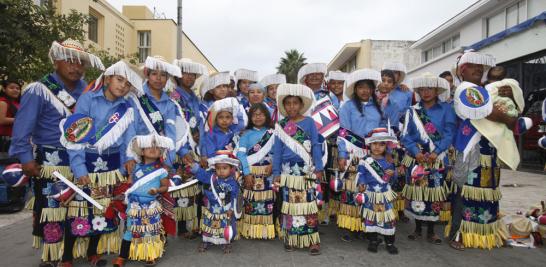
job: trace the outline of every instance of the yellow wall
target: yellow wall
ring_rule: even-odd
[[[137,36],[137,31],[151,31],[151,55],[160,55],[164,57],[167,61],[172,62],[176,57],[176,25],[173,20],[167,19],[169,20],[132,20],[135,26],[135,39]],[[134,51],[138,50],[137,49],[137,42],[134,42]]]

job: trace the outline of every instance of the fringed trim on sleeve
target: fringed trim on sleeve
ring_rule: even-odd
[[[370,210],[372,209],[363,208],[362,211],[362,218],[366,220],[372,221],[383,222],[390,222],[394,221],[398,218],[397,217],[394,210],[392,209],[381,212]]]
[[[51,222],[60,222],[64,221],[66,217],[66,213],[67,209],[63,207],[58,207],[60,208],[43,208],[41,214],[40,219],[40,223]]]
[[[435,202],[447,201],[447,196],[449,189],[445,181],[441,186],[435,187],[421,186],[406,184],[401,192],[402,196],[409,200]]]
[[[260,191],[256,191],[244,189],[243,191],[243,195],[246,200],[251,201],[260,201],[260,202],[264,201],[273,200],[275,195],[273,191],[272,190]]]
[[[252,224],[244,223],[242,226],[241,232],[241,236],[248,239],[274,239],[275,237],[275,225],[271,224],[264,225],[260,224]]]
[[[110,233],[104,234],[101,235],[97,248],[97,254],[118,254],[121,246],[121,234],[118,227],[118,230]]]
[[[462,189],[461,196],[464,198],[476,201],[498,201],[502,198],[502,194],[498,187],[493,189],[494,188],[483,188],[466,185],[464,185]]]
[[[90,179],[93,186],[103,187],[104,186],[115,185],[126,180],[126,179],[121,173],[118,169],[114,169],[116,170],[111,171],[96,173],[89,173],[88,175]]]
[[[153,261],[163,256],[164,248],[165,243],[160,236],[151,236],[149,237],[133,238],[131,243],[129,255],[129,260],[142,261]]]
[[[496,247],[500,247],[503,245],[505,238],[502,233],[501,228],[499,225],[501,222],[500,220],[493,223],[487,224],[481,224],[473,222],[463,220],[461,223],[460,232],[462,235],[462,242],[465,247],[470,248],[491,249]]]
[[[337,225],[339,228],[346,229],[350,231],[359,231],[357,232],[363,231],[363,227],[362,220],[359,216],[355,217],[347,215],[339,214],[337,216]]]
[[[290,235],[287,231],[283,231],[283,234],[285,242],[286,243],[290,246],[297,248],[304,248],[309,247],[312,245],[320,244],[320,237],[318,232],[313,233],[308,235]]]
[[[171,196],[174,198],[184,198],[193,197],[199,194],[201,191],[198,185],[199,184],[196,184],[191,186],[175,191],[171,192]]]
[[[191,205],[193,206],[185,207],[175,207],[174,209],[175,217],[177,221],[185,221],[192,220],[196,218],[197,218],[197,205]]]
[[[383,192],[375,192],[367,190],[365,193],[369,198],[371,202],[371,203],[378,204],[390,202],[393,202],[396,198],[397,200],[397,194],[393,191],[392,190],[389,185],[387,191]]]
[[[71,171],[70,166],[54,166],[42,165],[41,168],[40,173],[40,177],[32,177],[38,179],[42,178],[53,179],[57,179],[53,174],[53,172],[57,171],[63,175],[63,176],[72,181],[73,179],[73,175]]]
[[[60,115],[65,117],[71,115],[72,113],[71,112],[45,85],[39,82],[29,84],[24,92],[25,93],[29,93],[40,96],[46,101],[50,103],[57,111]]]
[[[310,202],[304,203],[293,203],[283,202],[282,207],[282,213],[285,214],[294,215],[292,216],[301,215],[306,215],[315,214],[318,212],[318,208],[315,200]]]
[[[299,176],[282,174],[281,176],[281,180],[280,184],[282,187],[286,187],[291,189],[300,190],[307,190],[314,187],[314,185],[315,181],[313,180],[307,179],[307,176]]]

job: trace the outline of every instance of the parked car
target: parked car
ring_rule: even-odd
[[[22,173],[20,165],[16,159],[9,158],[7,159],[0,159],[0,210],[3,211],[16,212],[22,210],[25,205],[26,196],[29,189],[28,180]]]

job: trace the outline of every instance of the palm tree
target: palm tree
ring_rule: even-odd
[[[280,74],[285,74],[287,79],[287,83],[297,83],[297,75],[298,71],[305,63],[306,59],[303,55],[303,53],[298,52],[295,48],[285,52],[285,56],[281,58],[279,65],[277,67],[277,72]]]

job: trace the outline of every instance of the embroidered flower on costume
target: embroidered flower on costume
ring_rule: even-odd
[[[175,90],[173,91],[172,91],[170,95],[171,99],[175,100],[179,100],[181,97],[179,93]]]
[[[43,231],[44,236],[43,238],[45,243],[55,243],[59,242],[62,238],[62,231],[61,227],[59,223],[48,223],[44,226]]]
[[[441,208],[441,206],[440,202],[433,202],[431,205],[431,209],[436,213],[440,212]]]
[[[162,117],[160,112],[159,111],[155,111],[155,112],[149,114],[150,117],[152,121],[152,123],[155,123],[162,120]]]
[[[264,214],[266,212],[265,205],[264,203],[257,203],[255,207],[255,211],[260,214]]]
[[[462,129],[462,134],[466,136],[470,134],[472,130],[471,129],[468,125],[464,125],[464,127]]]
[[[197,122],[196,117],[191,117],[189,121],[189,125],[191,128],[195,128],[197,126]]]
[[[412,201],[411,204],[412,210],[418,213],[423,212],[425,209],[425,203],[421,201]]]
[[[291,168],[289,163],[283,163],[282,166],[282,172],[285,173],[290,173]]]
[[[463,218],[464,216],[465,220],[470,221],[472,217],[473,213],[473,212],[471,208],[466,208],[463,212]]]
[[[187,198],[179,198],[177,201],[178,206],[181,207],[188,207],[189,203],[189,199]]]
[[[253,150],[258,151],[263,147],[258,143],[259,144],[255,144],[253,147]]]
[[[373,188],[375,192],[381,192],[381,186],[378,184],[376,184]]]
[[[49,166],[56,166],[63,160],[61,160],[59,155],[59,151],[55,151],[51,153],[47,152],[45,154],[46,159],[43,163],[44,165]]]
[[[306,219],[308,227],[313,228],[317,226],[318,222],[318,217],[315,215],[308,215]]]
[[[347,135],[347,130],[343,128],[341,130],[340,128],[338,135],[341,137],[346,137]]]
[[[306,140],[303,142],[303,146],[308,153],[312,152],[311,151],[311,142],[310,140]]]
[[[302,170],[305,174],[309,174],[313,172],[313,168],[310,165],[306,164],[305,164]]]
[[[470,172],[467,177],[467,182],[469,185],[473,185],[474,183],[474,181],[477,177],[478,176],[477,173],[474,172]]]
[[[73,222],[71,224],[71,229],[73,234],[77,236],[86,236],[89,231],[91,227],[88,222],[86,218],[82,218],[78,217],[79,218],[75,218]]]
[[[431,134],[436,132],[436,128],[432,122],[429,122],[425,124],[424,127],[427,134]]]
[[[284,131],[289,135],[291,136],[295,134],[296,134],[297,130],[297,125],[293,122],[289,121],[284,127]]]
[[[96,161],[91,163],[95,166],[93,172],[104,171],[108,171],[108,167],[107,166],[108,162],[103,160],[101,157],[98,157]]]
[[[104,230],[104,229],[107,225],[106,219],[104,217],[98,216],[92,220],[93,230],[100,231]]]
[[[60,90],[57,95],[57,96],[65,105],[69,107],[76,103],[76,101],[69,93],[64,90]]]
[[[488,210],[484,210],[486,211],[478,216],[478,217],[480,220],[482,222],[487,224],[492,218],[493,217],[491,213],[490,214]]]
[[[305,217],[306,216],[293,216],[292,219],[292,223],[293,227],[297,228],[305,225],[307,221]]]
[[[292,165],[292,175],[299,176],[301,175],[300,167],[298,165],[294,165],[293,167]]]

